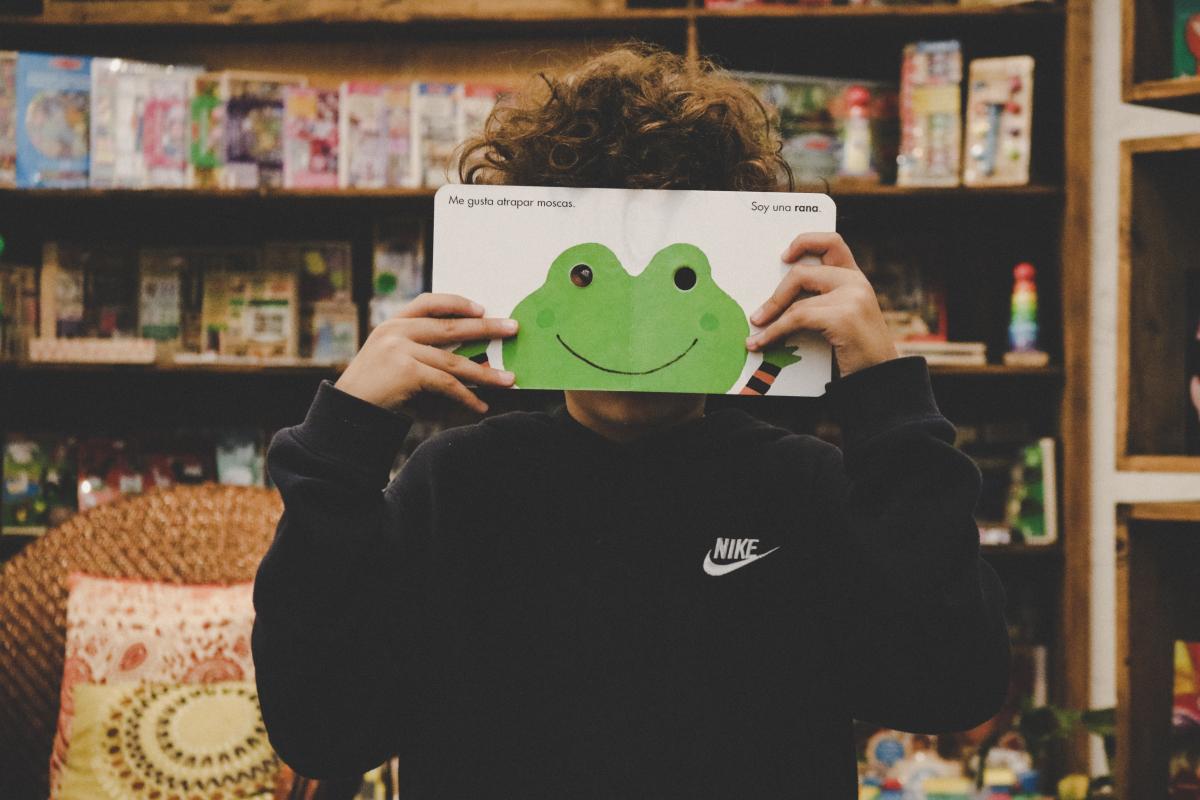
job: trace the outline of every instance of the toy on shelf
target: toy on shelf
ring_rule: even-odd
[[[901,134],[897,184],[907,186],[957,186],[959,182],[962,126],[960,107],[962,72],[961,44],[955,40],[911,43],[904,48],[901,71],[900,114]]]
[[[1038,324],[1037,319],[1038,307],[1035,277],[1036,271],[1032,264],[1023,261],[1014,268],[1014,286],[1011,302],[1011,319],[1009,327],[1010,351],[1004,354],[1004,365],[1011,366],[1039,367],[1047,365],[1049,359],[1048,354],[1038,349]]]
[[[1174,77],[1193,77],[1200,76],[1200,0],[1174,0],[1173,55]]]
[[[1011,57],[974,59],[970,64],[966,132],[966,152],[963,183],[968,186],[1013,186],[1029,184],[1032,113],[1032,91],[1034,59],[1028,55]]]

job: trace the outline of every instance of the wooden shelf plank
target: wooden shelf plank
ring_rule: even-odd
[[[1125,102],[1145,105],[1173,110],[1189,112],[1200,112],[1200,76],[1139,82],[1126,87],[1123,98]]]
[[[1200,522],[1200,499],[1193,501],[1137,502],[1121,505],[1122,513],[1127,515],[1128,520],[1158,521]]]
[[[411,10],[411,6],[389,0],[310,0],[300,4],[275,0],[234,0],[217,3],[210,0],[47,0],[41,16],[0,15],[0,24],[15,26],[116,25],[138,26],[274,25],[310,22],[331,23],[379,23],[427,28],[494,30],[501,34],[518,27],[585,31],[594,27],[701,21],[718,24],[725,20],[844,19],[854,21],[946,18],[987,19],[1002,16],[1063,16],[1062,6],[1056,3],[1034,2],[1002,6],[919,5],[915,6],[836,6],[820,7],[786,6],[739,9],[668,8],[662,9],[629,9],[613,12],[569,12],[517,11],[509,13],[438,13]]]

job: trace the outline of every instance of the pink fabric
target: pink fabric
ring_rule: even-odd
[[[55,798],[70,738],[74,686],[80,683],[106,684],[119,682],[196,683],[255,680],[249,639],[253,622],[252,583],[229,585],[182,585],[71,574],[69,580],[66,643],[60,714],[50,764],[51,798]]]

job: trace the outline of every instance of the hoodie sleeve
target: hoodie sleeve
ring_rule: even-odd
[[[967,730],[998,712],[1008,688],[1011,648],[1004,613],[1005,595],[994,570],[980,558],[978,528],[973,516],[980,489],[980,473],[972,460],[953,446],[955,430],[936,408],[924,358],[914,357],[890,360],[829,384],[831,411],[843,430],[843,451],[831,448],[816,479],[818,495],[830,499],[833,568],[827,570],[836,618],[831,621],[851,710],[855,718],[903,730],[928,733]]]
[[[283,497],[284,509],[273,542],[258,569],[254,590],[256,614],[252,642],[259,698],[270,741],[284,761],[306,777],[329,778],[361,774],[391,756],[412,681],[406,677],[404,653],[419,625],[422,596],[420,577],[428,504],[421,470],[406,468],[385,493],[390,467],[411,423],[408,419],[344,393],[323,381],[303,424],[278,432],[268,451],[268,468]]]

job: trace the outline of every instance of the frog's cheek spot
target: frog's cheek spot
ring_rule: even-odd
[[[719,326],[719,321],[717,317],[710,313],[705,313],[700,319],[700,325],[703,330],[708,331],[715,331]]]
[[[536,319],[537,325],[542,328],[547,328],[551,327],[555,324],[556,318],[554,311],[549,308],[545,308],[538,312]]]

